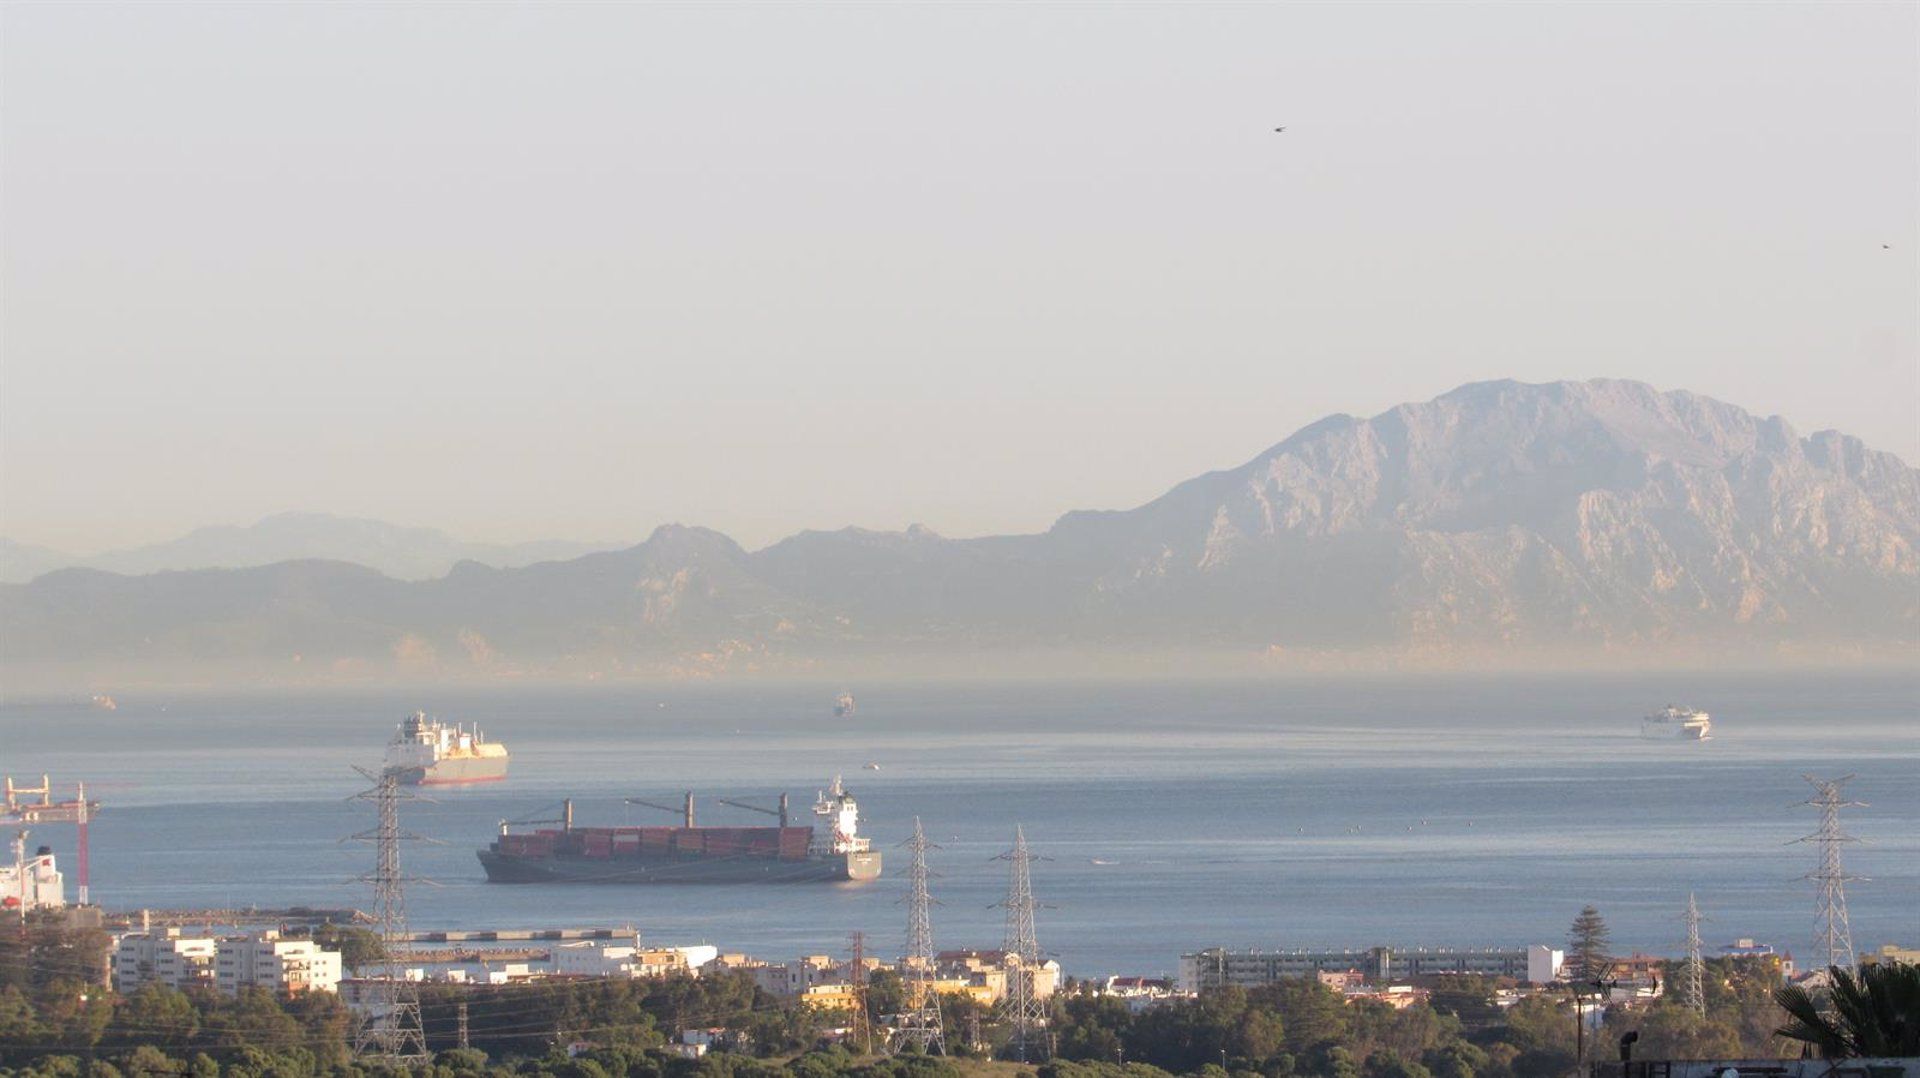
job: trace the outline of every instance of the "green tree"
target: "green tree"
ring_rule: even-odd
[[[1506,1010],[1507,1025],[1500,1038],[1522,1051],[1538,1050],[1562,1052],[1571,1060],[1576,1042],[1572,1009],[1561,1000],[1542,994],[1523,998]]]
[[[1565,964],[1565,976],[1569,981],[1580,982],[1603,977],[1611,964],[1611,958],[1608,952],[1610,945],[1610,931],[1603,917],[1593,905],[1586,905],[1570,926]]]
[[[1838,966],[1828,967],[1829,984],[1821,999],[1799,984],[1782,987],[1775,994],[1775,1000],[1789,1020],[1776,1031],[1779,1036],[1811,1046],[1825,1059],[1920,1056],[1920,965],[1888,962],[1865,966],[1856,973]]]
[[[1405,1060],[1393,1051],[1381,1051],[1369,1057],[1363,1070],[1364,1078],[1433,1078],[1431,1072],[1422,1064]]]
[[[1437,1013],[1454,1017],[1466,1029],[1485,1028],[1499,1023],[1503,1010],[1493,1001],[1497,985],[1487,977],[1449,974],[1438,977],[1430,993],[1429,1006]]]
[[[340,952],[342,968],[350,974],[384,959],[385,951],[383,942],[378,934],[366,928],[352,925],[326,923],[313,928],[312,938],[317,945]]]
[[[1306,1056],[1317,1048],[1342,1042],[1347,1034],[1348,1012],[1341,995],[1315,979],[1288,978],[1271,985],[1263,986],[1251,994],[1252,1004],[1273,1009],[1281,1016],[1284,1025],[1283,1048],[1297,1058]]]
[[[1637,1057],[1649,1059],[1694,1059],[1739,1058],[1743,1053],[1738,1030],[1722,1018],[1701,1015],[1688,1008],[1665,999],[1628,1019],[1640,1036],[1635,1050]],[[1615,1038],[1625,1032],[1624,1023],[1610,1022],[1606,1032]]]
[[[194,1044],[201,1028],[201,1011],[186,994],[159,984],[149,984],[119,999],[103,1038],[103,1044],[120,1046],[152,1045],[164,1048],[177,1048]]]
[[[1489,1054],[1471,1043],[1457,1039],[1430,1050],[1423,1055],[1422,1062],[1435,1078],[1475,1078],[1487,1069],[1490,1063]]]

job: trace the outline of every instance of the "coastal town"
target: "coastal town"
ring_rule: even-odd
[[[1570,1064],[1594,1067],[1594,1078],[1639,1078],[1638,1072],[1609,1072],[1608,1040],[1619,1040],[1622,1061],[1644,1032],[1680,1021],[1695,1041],[1648,1038],[1648,1050],[1694,1045],[1719,1011],[1729,1056],[1785,1051],[1761,1014],[1779,992],[1826,990],[1835,977],[1913,970],[1920,950],[1889,943],[1846,962],[1819,960],[1803,969],[1787,947],[1745,937],[1707,946],[1691,901],[1685,954],[1612,953],[1603,916],[1590,906],[1575,918],[1567,940],[1478,948],[1377,945],[1336,949],[1202,947],[1168,958],[1166,970],[1078,979],[1034,943],[1031,856],[1011,862],[1007,937],[999,947],[933,948],[923,839],[908,870],[907,953],[896,954],[855,932],[841,946],[797,956],[748,955],[717,944],[656,941],[635,926],[393,932],[358,910],[109,911],[72,900],[52,849],[24,850],[22,835],[0,889],[17,933],[0,936],[0,997],[20,1006],[63,995],[85,1007],[144,1007],[169,998],[213,1016],[232,1006],[269,1007],[292,1015],[331,1014],[377,1056],[408,1067],[436,1059],[474,1062],[490,1052],[627,1067],[636,1044],[657,1061],[826,1057],[845,1071],[868,1059],[944,1057],[1063,1068],[1126,1064],[1276,1077],[1275,1070],[1347,1078],[1338,1042],[1290,1043],[1286,1031],[1313,1020],[1415,1045],[1389,1064],[1366,1055],[1362,1075],[1432,1078],[1449,1058],[1452,1074],[1555,1078]],[[1189,1025],[1225,1005],[1242,1013],[1201,1060]],[[1532,1050],[1499,1039],[1476,1048],[1473,1033],[1537,1026]],[[0,1059],[26,1060],[17,1043],[23,1030],[48,1028],[0,1025]],[[539,1028],[524,1023],[530,1001],[569,1001]],[[90,1045],[70,1045],[91,1053],[111,1044],[111,1016]],[[1571,1030],[1573,1056],[1544,1047]],[[631,1011],[605,1010],[609,998],[637,1001]],[[678,999],[664,1014],[645,1003]],[[1488,1047],[1510,1050],[1498,1066]]]

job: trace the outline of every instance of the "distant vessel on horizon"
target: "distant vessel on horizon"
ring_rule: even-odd
[[[836,718],[844,718],[852,716],[856,710],[856,703],[853,694],[844,691],[835,698],[833,712]]]
[[[1661,710],[1645,716],[1642,721],[1641,736],[1646,739],[1665,740],[1708,740],[1711,735],[1711,719],[1708,713],[1691,707],[1669,705]]]
[[[94,694],[90,700],[91,706],[99,710],[112,711],[117,710],[118,705],[112,696],[104,694]]]
[[[417,711],[401,722],[386,750],[384,768],[398,771],[399,782],[411,785],[456,785],[505,780],[510,755],[503,744],[487,740],[477,727],[470,731],[460,725],[448,726]]]

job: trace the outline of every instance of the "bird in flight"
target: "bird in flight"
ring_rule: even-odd
[[[1280,126],[1273,129],[1277,133],[1282,133],[1286,130],[1286,126]]]

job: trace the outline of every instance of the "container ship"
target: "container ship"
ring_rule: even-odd
[[[825,835],[816,835],[815,826],[790,826],[786,795],[781,796],[778,810],[722,799],[722,803],[778,816],[778,826],[744,827],[695,826],[693,794],[687,794],[681,809],[630,798],[628,803],[685,813],[683,826],[575,827],[571,800],[563,801],[558,819],[518,821],[523,824],[558,823],[560,828],[512,834],[512,824],[503,820],[498,838],[476,853],[491,883],[729,883],[865,882],[880,877],[882,857],[858,831],[858,805],[837,776],[830,787],[819,794],[813,813],[826,821]]]
[[[397,772],[400,782],[412,785],[455,785],[505,780],[510,757],[504,745],[489,741],[478,729],[468,730],[459,725],[451,726],[429,718],[422,712],[415,712],[400,723],[394,738],[387,745],[383,767]]]
[[[1644,717],[1642,723],[1642,738],[1670,740],[1708,740],[1711,735],[1711,720],[1708,713],[1694,708],[1669,705],[1665,708]]]

